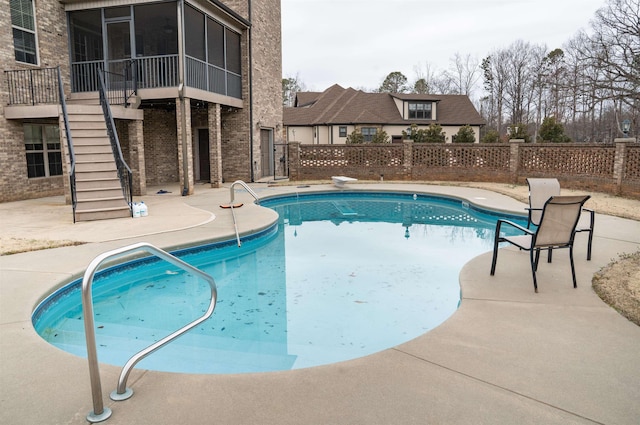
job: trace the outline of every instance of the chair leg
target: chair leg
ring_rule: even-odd
[[[588,233],[588,237],[587,256],[587,260],[590,261],[591,259],[592,246],[593,232],[593,227]]]
[[[573,246],[572,244],[569,248],[569,254],[571,267],[573,283],[573,287],[576,288],[577,288],[577,284],[576,279],[575,269],[573,257]]]
[[[492,277],[495,273],[495,270],[496,266],[498,251],[498,239],[497,235],[494,239],[494,243],[493,252],[492,262],[490,274]]]
[[[534,287],[534,292],[536,293],[538,292],[536,275],[537,263],[539,256],[539,250],[535,250],[536,252],[534,256],[534,250],[532,249],[528,252],[530,252],[530,260],[531,264],[533,281]]]
[[[548,250],[548,255],[547,262],[550,263],[552,262],[552,250],[550,247]]]

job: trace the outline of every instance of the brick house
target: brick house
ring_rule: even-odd
[[[463,125],[470,125],[475,134],[476,142],[479,142],[479,131],[484,122],[466,95],[451,95],[368,93],[350,88],[345,89],[338,85],[333,85],[323,92],[305,92],[297,93],[294,107],[284,107],[284,124],[287,141],[305,144],[344,144],[348,135],[357,130],[361,132],[367,141],[379,131],[385,131],[393,142],[399,142],[403,139],[402,131],[410,133],[410,128],[414,123],[418,129],[425,129],[431,124],[441,124],[447,143],[452,142],[452,138]]]
[[[0,56],[4,73],[0,91],[1,202],[64,194],[80,220],[130,215],[129,200],[132,195],[145,195],[147,186],[179,182],[183,195],[194,193],[196,182],[205,182],[214,187],[238,179],[254,181],[273,172],[272,145],[282,137],[281,64],[281,6],[279,0],[168,0],[11,0],[0,7]]]

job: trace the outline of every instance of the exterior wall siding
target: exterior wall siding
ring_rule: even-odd
[[[64,176],[35,178],[29,179],[27,175],[26,156],[24,144],[23,120],[7,120],[5,116],[5,107],[9,102],[9,94],[7,85],[5,81],[0,86],[0,162],[2,166],[0,172],[0,202],[59,195],[64,193]],[[39,67],[60,67],[64,85],[68,88],[69,62],[67,44],[67,31],[64,7],[58,0],[41,0],[36,3],[36,31],[37,35]],[[37,68],[37,66],[16,62],[14,53],[10,9],[7,1],[0,9],[0,55],[0,61],[3,65],[3,70],[24,70]],[[50,120],[31,120],[30,122],[57,124],[57,118]]]
[[[275,143],[282,143],[281,58],[281,0],[267,0],[256,2],[245,0],[222,0],[224,4],[251,22],[251,34],[247,30],[242,36],[242,108],[233,107],[208,103],[201,117],[196,109],[187,119],[188,123],[210,127],[210,136],[219,138],[211,145],[220,146],[219,153],[211,157],[212,170],[219,169],[214,184],[241,179],[248,181],[260,174],[260,128],[273,129]],[[118,122],[118,132],[124,154],[135,173],[136,185],[143,192],[147,186],[179,181],[182,170],[180,159],[181,152],[174,99],[164,106],[143,105],[144,122]],[[66,93],[70,92],[70,76],[65,5],[56,0],[39,0],[36,4],[36,16],[39,64],[34,66],[17,63],[14,58],[10,13],[8,6],[0,9],[0,40],[3,46],[0,50],[0,58],[6,70],[32,69],[60,66]],[[0,201],[7,201],[63,194],[65,177],[27,179],[26,155],[23,143],[22,121],[6,119],[3,112],[10,99],[6,83],[0,86],[0,159],[3,165],[0,180],[3,189]],[[193,164],[189,165],[189,185],[193,179]],[[207,117],[207,110],[217,111],[217,116]],[[84,4],[73,9],[89,7]],[[248,43],[252,36],[252,46]],[[143,144],[135,140],[144,140]]]
[[[146,178],[147,185],[159,185],[179,181],[178,158],[178,143],[176,115],[175,109],[171,108],[163,109],[159,108],[145,109],[143,125]]]
[[[339,129],[340,125],[329,125],[313,126],[287,127],[286,132],[287,136],[290,141],[296,141],[305,144],[346,144],[346,137],[339,137]],[[356,128],[367,127],[374,127],[381,128],[389,135],[389,142],[393,136],[401,136],[403,131],[407,131],[409,125],[386,125],[381,127],[378,123],[369,125],[346,125],[347,129],[347,135],[351,134]],[[458,133],[462,126],[443,126],[443,132],[446,138],[445,143],[452,143],[452,136]],[[480,130],[479,126],[472,126],[475,136],[476,143],[479,143],[479,134]],[[422,130],[428,126],[421,126]],[[295,131],[295,139],[292,132]]]
[[[249,181],[262,175],[260,128],[274,130],[274,143],[282,143],[283,138],[282,131],[282,103],[281,4],[280,0],[251,1],[251,12],[248,0],[224,0],[223,3],[233,9],[246,19],[251,21],[251,47],[247,43],[243,44],[243,81],[249,81],[248,69],[251,65],[251,93],[249,93],[249,84],[243,85],[243,99],[246,106],[243,110],[223,111],[222,146],[223,162],[223,180],[228,182],[238,179]],[[249,58],[249,46],[251,50],[251,58]],[[242,39],[248,41],[248,36]]]

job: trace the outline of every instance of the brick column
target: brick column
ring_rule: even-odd
[[[613,177],[616,183],[616,188],[615,190],[616,194],[620,194],[621,190],[622,180],[624,176],[626,158],[627,144],[635,143],[636,139],[632,138],[616,138],[614,140],[616,147],[614,158],[614,162]]]
[[[129,157],[128,161],[133,173],[133,195],[141,196],[146,194],[146,169],[144,151],[143,120],[134,120],[129,122],[127,126],[129,145]]]
[[[177,133],[177,144],[179,169],[180,189],[183,195],[191,195],[194,191],[195,181],[193,163],[193,155],[192,136],[190,98],[180,99],[176,98],[176,116],[178,132]]]
[[[210,177],[211,187],[216,188],[222,187],[222,154],[221,115],[221,108],[220,104],[211,104],[210,102],[208,110],[209,143],[210,163]]]
[[[412,173],[413,167],[413,140],[403,140],[403,180],[412,180],[413,172]]]
[[[509,169],[511,176],[512,181],[514,184],[517,183],[519,172],[519,144],[524,143],[524,139],[509,139],[510,146],[510,150]]]
[[[294,181],[300,180],[301,175],[300,164],[300,142],[289,142],[287,147],[288,147],[289,174],[289,180]]]

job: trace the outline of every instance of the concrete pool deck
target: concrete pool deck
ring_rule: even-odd
[[[637,424],[640,417],[640,329],[601,301],[591,288],[591,276],[619,255],[640,249],[640,222],[597,214],[592,261],[586,261],[586,235],[577,235],[575,254],[578,288],[573,289],[566,250],[555,253],[552,265],[542,261],[538,270],[539,294],[533,292],[528,254],[509,248],[501,249],[495,277],[489,276],[491,253],[482,254],[465,265],[460,274],[462,301],[459,310],[441,326],[403,345],[362,358],[331,365],[284,372],[232,375],[188,375],[134,369],[127,383],[135,393],[129,401],[113,402],[108,394],[115,389],[121,367],[100,365],[104,404],[114,412],[106,424],[458,424]],[[71,224],[71,210],[60,197],[1,204],[2,236],[83,241],[90,243],[0,257],[0,424],[83,424],[93,408],[87,361],[48,345],[32,329],[31,314],[38,302],[59,285],[81,276],[90,261],[103,252],[141,241],[169,250],[203,241],[234,238],[231,211],[219,207],[229,202],[229,189],[197,188],[194,196],[181,197],[176,186],[160,196],[153,187],[143,199],[149,206],[149,217]],[[482,189],[412,184],[352,184],[346,188],[391,190],[449,194],[479,205],[521,213],[525,205],[511,198]],[[238,186],[235,199],[245,205],[235,211],[241,235],[261,229],[275,220],[275,212],[254,205],[248,193]],[[338,190],[331,184],[304,187],[251,184],[259,196],[318,190]]]

